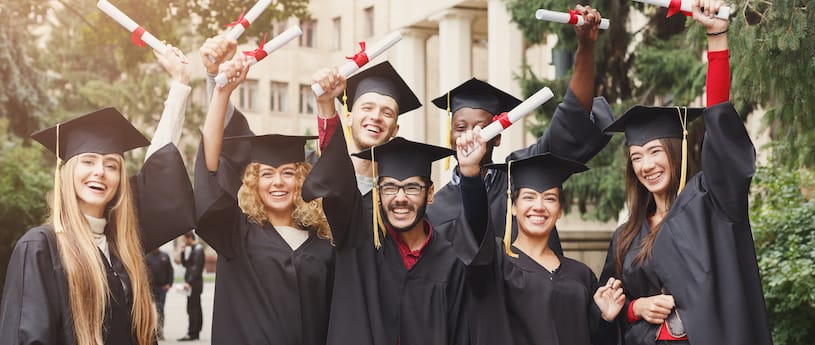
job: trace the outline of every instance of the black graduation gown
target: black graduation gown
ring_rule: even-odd
[[[242,171],[238,172],[233,160],[222,155],[217,172],[208,172],[201,149],[196,162],[195,197],[199,217],[197,233],[219,253],[215,286],[212,337],[212,344],[265,344],[320,345],[325,344],[334,274],[334,251],[329,241],[319,238],[314,230],[310,230],[308,239],[294,251],[272,225],[252,223],[238,206],[237,192],[241,182]],[[236,112],[226,130],[227,134],[234,135],[248,129],[242,116]],[[226,147],[230,151],[236,147]]]
[[[520,256],[514,259],[505,253],[502,240],[496,237],[487,220],[486,203],[483,184],[465,178],[462,182],[462,198],[469,201],[463,205],[471,227],[483,227],[473,232],[474,237],[480,241],[480,247],[476,256],[469,262],[466,272],[467,283],[473,297],[472,308],[473,313],[471,326],[472,344],[544,344],[587,345],[595,343],[591,339],[606,336],[612,325],[602,320],[600,312],[593,300],[593,295],[598,287],[597,279],[589,267],[578,261],[559,255],[560,267],[551,272],[513,245],[513,251]],[[482,205],[475,204],[480,200]]]
[[[55,234],[50,226],[40,226],[30,230],[17,241],[8,266],[0,319],[0,339],[9,344],[60,344],[71,345],[75,342],[69,303],[67,280],[61,262]],[[153,154],[144,165],[141,171],[131,179],[138,216],[142,225],[141,236],[143,247],[149,251],[194,227],[194,212],[191,186],[180,156],[174,145],[169,144]],[[112,246],[110,252],[111,265],[106,264],[108,285],[112,294],[106,313],[103,336],[106,344],[136,344],[130,328],[132,303],[129,277]],[[143,221],[152,218],[166,221],[160,224],[156,221]],[[173,200],[166,200],[167,195],[173,195]]]
[[[536,143],[511,153],[506,160],[516,160],[547,152],[551,152],[563,157],[572,159],[583,163],[587,162],[606,146],[610,139],[610,135],[604,134],[601,130],[614,121],[612,111],[603,97],[594,98],[592,113],[585,112],[571,89],[567,89],[567,93],[555,112],[550,125]],[[506,192],[508,175],[503,171],[492,171],[493,181],[487,185],[487,195],[489,202],[490,221],[497,237],[503,238],[505,228],[507,199]],[[427,207],[427,215],[433,224],[454,220],[462,210],[462,204],[459,184],[448,183],[437,191],[434,197],[435,202]],[[549,245],[559,256],[563,253],[556,227],[550,236]],[[513,220],[513,232],[517,234],[517,226]]]
[[[303,186],[303,196],[306,200],[322,197],[324,210],[331,226],[336,245],[336,261],[335,282],[327,344],[382,345],[467,344],[467,316],[463,313],[466,297],[463,264],[459,261],[451,243],[438,234],[444,232],[458,233],[465,230],[451,230],[467,223],[460,218],[445,223],[431,225],[434,231],[419,260],[412,269],[406,270],[395,242],[391,236],[380,237],[383,246],[378,250],[373,247],[371,213],[358,190],[353,166],[347,152],[343,132],[337,130]]]
[[[702,148],[703,171],[691,178],[664,219],[654,244],[651,260],[638,267],[631,265],[636,250],[630,251],[623,265],[622,279],[627,297],[633,299],[657,294],[664,288],[673,295],[691,345],[719,344],[772,344],[748,213],[748,196],[751,179],[755,170],[755,151],[742,122],[731,103],[722,103],[706,109],[704,113],[706,131]],[[653,344],[658,328],[641,321],[629,326],[625,320],[626,314],[624,309],[616,322],[623,328],[623,344]],[[614,252],[619,228],[612,240],[601,280],[614,275]],[[645,226],[640,236],[650,231]]]

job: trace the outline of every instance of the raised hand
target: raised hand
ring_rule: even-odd
[[[586,24],[580,26],[574,25],[574,29],[576,33],[578,40],[581,44],[590,43],[594,43],[598,39],[599,33],[599,26],[602,18],[600,13],[595,9],[588,5],[576,5],[574,11],[578,12],[578,14],[582,16],[586,22]]]
[[[486,153],[486,143],[479,134],[482,128],[476,125],[472,130],[468,130],[456,139],[456,155],[460,172],[465,176],[472,177],[480,174],[480,163]]]
[[[237,43],[233,40],[228,40],[222,36],[215,36],[206,40],[204,44],[200,47],[199,52],[202,61],[208,74],[217,74],[218,72],[219,65],[233,58],[237,49]],[[209,61],[211,56],[214,62]]]
[[[614,320],[622,309],[625,303],[626,296],[624,294],[622,287],[622,282],[612,277],[607,282],[605,285],[598,288],[593,297],[594,301],[601,313],[603,319],[610,322]]]
[[[170,75],[171,79],[185,85],[189,83],[190,76],[189,65],[186,56],[178,49],[168,44],[167,56],[161,55],[154,51],[154,55],[156,56],[158,62]]]
[[[243,54],[236,55],[230,60],[224,63],[219,66],[218,73],[224,73],[227,78],[227,83],[220,87],[221,91],[230,93],[246,79],[250,65],[247,61],[247,57]]]
[[[724,4],[722,0],[694,0],[692,7],[692,15],[693,19],[705,27],[708,34],[714,33],[722,33],[728,28],[729,22],[728,20],[719,19],[715,17],[719,10]]]
[[[337,66],[330,68],[324,68],[315,73],[313,77],[313,82],[319,84],[320,86],[325,92],[316,98],[318,114],[323,117],[328,118],[332,117],[336,111],[334,99],[343,93],[346,87],[346,78],[339,74]]]

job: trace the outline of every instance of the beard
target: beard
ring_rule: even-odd
[[[381,213],[385,215],[383,221],[393,229],[401,233],[409,231],[414,228],[417,224],[423,220],[425,215],[427,204],[428,195],[425,194],[424,200],[417,210],[415,219],[406,227],[399,227],[395,226],[388,221],[387,213],[383,206],[380,204]],[[403,204],[394,204],[393,207],[400,206],[406,206]]]

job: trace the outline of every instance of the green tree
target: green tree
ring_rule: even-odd
[[[773,338],[776,345],[807,344],[815,335],[815,331],[812,327],[815,322],[815,200],[808,200],[802,193],[802,182],[810,189],[815,187],[815,175],[804,170],[792,170],[784,168],[778,163],[759,168],[754,180],[750,214],[754,235],[759,267],[761,272],[766,304],[773,331]]]

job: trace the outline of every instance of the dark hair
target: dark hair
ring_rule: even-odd
[[[558,189],[558,200],[561,206],[565,205],[565,196],[562,184],[558,186],[556,186]],[[513,204],[517,201],[517,199],[519,196],[519,190],[522,188],[517,188],[519,189],[513,189],[510,196]]]
[[[186,238],[194,240],[196,239],[196,235],[195,235],[194,231],[190,231],[183,234],[185,235],[182,235]]]
[[[653,196],[639,181],[634,170],[629,154],[629,150],[626,149],[626,171],[625,175],[627,202],[629,207],[628,220],[621,227],[615,250],[615,270],[618,278],[622,276],[623,262],[629,251],[633,249],[639,251],[634,260],[633,265],[639,265],[651,256],[654,242],[662,223],[654,224],[649,234],[632,248],[632,244],[639,233],[649,214],[655,213],[656,207]],[[667,204],[669,210],[675,201],[679,186],[681,163],[682,140],[677,138],[664,138],[659,139],[668,157],[668,161],[671,171],[671,179],[667,192],[668,197]],[[688,159],[688,176],[697,169],[691,167],[694,160]]]

